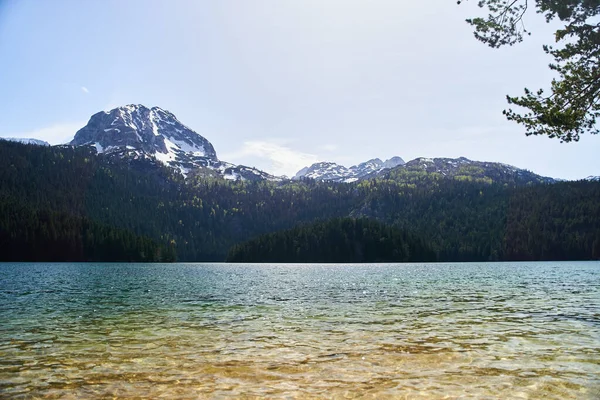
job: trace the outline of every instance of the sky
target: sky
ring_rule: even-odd
[[[455,0],[404,1],[390,0],[221,0],[217,1],[187,0],[0,0],[0,137],[34,137],[55,144],[68,142],[94,113],[127,104],[158,106],[174,113],[180,121],[212,142],[220,160],[257,167],[278,175],[292,176],[301,168],[318,161],[332,161],[348,166],[373,158],[460,157],[511,164],[547,176],[565,179],[579,179],[600,174],[600,135],[584,135],[578,143],[564,143],[545,137],[526,137],[522,127],[503,118],[506,94],[519,95],[525,86],[532,89],[547,87],[553,75],[547,66],[551,60],[542,50],[542,44],[553,42],[552,28],[534,13],[524,21],[533,35],[517,46],[494,50],[475,40],[466,18],[483,14],[474,0],[458,6]]]

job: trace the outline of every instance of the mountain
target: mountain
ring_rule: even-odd
[[[48,142],[37,139],[31,138],[6,138],[0,137],[0,140],[4,140],[9,141],[16,142],[24,144],[29,144],[43,146],[51,146]]]
[[[395,156],[385,161],[382,166],[384,168],[393,168],[397,166],[405,164],[405,162],[401,157]]]
[[[449,158],[417,158],[406,163],[399,157],[394,157],[384,162],[376,158],[348,168],[332,162],[324,162],[316,163],[299,171],[294,178],[298,179],[304,177],[320,181],[349,182],[380,177],[384,179],[392,179],[409,183],[422,178],[424,173],[435,179],[442,178],[450,178],[456,180],[462,180],[477,181],[485,183],[499,182],[504,183],[526,184],[533,183],[552,183],[556,182],[553,178],[543,177],[532,172],[502,163],[473,161],[463,157],[455,159]]]
[[[600,176],[589,176],[584,180],[591,181],[599,181],[600,183]]]
[[[474,161],[463,157],[455,159],[451,158],[417,158],[403,165],[380,174],[382,178],[410,183],[421,179],[425,174],[428,180],[434,179],[445,178],[461,181],[472,181],[490,184],[495,183],[522,185],[544,183],[556,183],[555,179],[538,175],[530,171],[502,163]]]
[[[218,176],[231,180],[278,180],[282,179],[251,167],[239,166],[219,160],[212,144],[205,138],[181,123],[173,114],[159,107],[148,108],[143,105],[132,104],[97,113],[92,116],[86,126],[79,130],[69,145],[76,146],[93,146],[99,153],[131,159],[154,159],[165,165],[178,169],[183,175]]]
[[[344,182],[348,183],[353,182],[371,175],[379,173],[387,169],[393,168],[404,164],[404,159],[396,156],[384,161],[378,158],[372,159],[354,166],[348,167],[331,162],[320,162],[304,168],[297,172],[293,179],[308,178],[323,181]]]

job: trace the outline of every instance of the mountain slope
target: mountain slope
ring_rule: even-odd
[[[454,180],[479,182],[489,184],[494,183],[523,185],[543,183],[556,183],[554,179],[538,175],[532,172],[502,163],[473,161],[463,157],[457,159],[447,158],[418,158],[410,161],[402,166],[397,167],[380,175],[384,179],[392,179],[401,182],[414,183],[424,176],[430,180],[448,178]]]

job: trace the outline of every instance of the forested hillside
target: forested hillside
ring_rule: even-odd
[[[416,236],[373,220],[365,219],[338,218],[327,221],[302,225],[291,229],[264,235],[233,247],[227,257],[227,262],[276,262],[299,263],[352,263],[436,261],[436,255],[429,245]]]
[[[487,174],[482,180],[480,170],[470,179],[467,171],[458,176],[447,177],[424,170],[393,170],[386,176],[349,184],[308,180],[275,182],[231,182],[218,177],[197,176],[186,179],[169,168],[147,159],[125,159],[96,154],[90,147],[42,147],[0,141],[0,237],[7,246],[6,237],[11,237],[11,248],[38,249],[50,243],[43,232],[51,225],[39,215],[52,215],[52,224],[63,226],[60,231],[50,229],[63,244],[51,246],[60,249],[77,248],[64,242],[75,243],[88,225],[116,232],[111,236],[126,235],[149,238],[158,246],[155,250],[138,251],[137,254],[156,254],[159,258],[170,259],[174,250],[180,261],[223,261],[231,247],[263,234],[288,229],[302,223],[344,217],[369,217],[424,239],[440,260],[585,259],[599,258],[598,243],[600,239],[600,182],[565,182],[550,184],[524,184],[519,180]],[[72,252],[55,249],[52,257],[40,250],[33,251],[42,258],[55,259]],[[14,221],[21,218],[33,227],[35,220],[40,228],[18,228]],[[95,254],[105,254],[100,245],[93,245]],[[109,232],[92,237],[110,237]],[[28,217],[14,217],[24,212]]]
[[[0,202],[0,261],[53,261],[57,262],[72,261],[93,261],[106,262],[113,261],[136,262],[171,262],[176,260],[175,248],[165,243],[160,243],[147,237],[134,234],[130,231],[102,225],[87,218],[60,212],[41,210],[9,202]]]

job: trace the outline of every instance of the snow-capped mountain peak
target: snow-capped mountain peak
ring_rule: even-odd
[[[142,105],[136,105],[132,104],[101,112],[93,115],[86,126],[76,133],[71,145],[94,145],[99,153],[109,153],[136,150],[152,155],[164,163],[175,162],[185,154],[189,156],[205,158],[205,164],[210,161],[218,161],[215,150],[209,141],[181,123],[173,114],[158,107],[148,108]]]
[[[341,165],[331,162],[318,162],[302,169],[295,175],[294,179],[298,179],[302,177],[307,177],[315,179],[328,180],[334,180],[341,176],[348,176],[348,169]]]
[[[74,146],[92,145],[99,153],[135,159],[144,158],[154,159],[164,164],[178,169],[185,177],[190,173],[204,175],[219,175],[227,179],[256,180],[264,179],[279,180],[279,178],[253,168],[238,166],[220,161],[213,146],[207,139],[181,123],[172,113],[159,107],[149,108],[143,105],[130,104],[110,110],[97,113],[92,116],[86,126],[79,130],[70,144]]]
[[[350,167],[350,168],[331,162],[322,162],[316,163],[308,167],[302,169],[295,175],[294,179],[299,179],[303,177],[319,180],[342,182],[353,182],[378,172],[404,164],[403,159],[397,156],[383,162],[380,158],[375,158]]]

